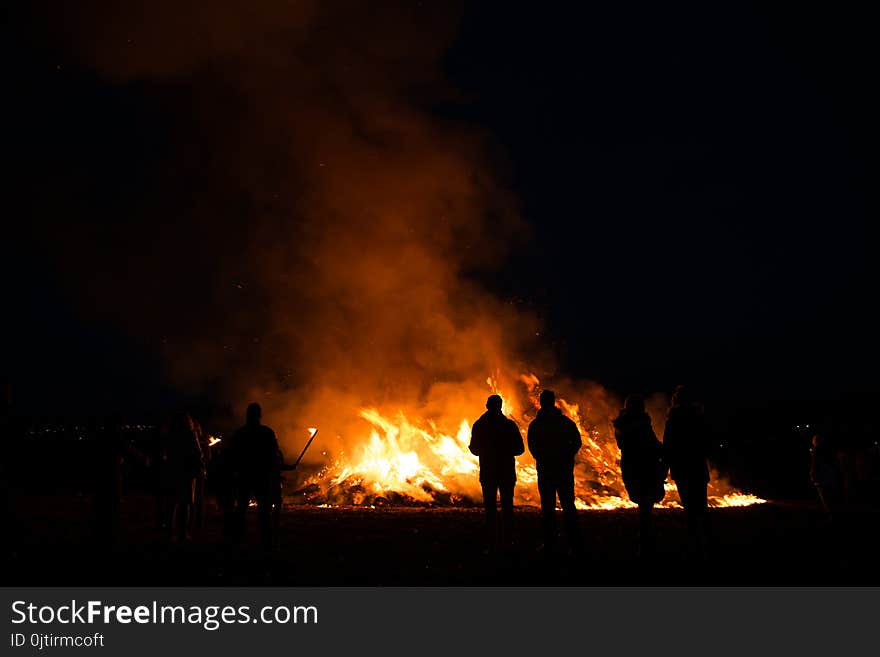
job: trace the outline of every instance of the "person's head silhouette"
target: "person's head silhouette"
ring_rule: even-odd
[[[552,390],[546,389],[541,392],[539,399],[539,402],[542,409],[549,409],[555,407],[555,394]]]
[[[644,398],[640,395],[634,394],[627,397],[624,404],[624,409],[628,412],[645,412],[645,407]]]
[[[487,410],[500,412],[503,405],[503,401],[501,395],[493,394],[487,398],[486,405]]]
[[[246,413],[246,420],[247,424],[252,425],[259,425],[260,423],[262,413],[260,405],[256,403],[252,403],[248,405]]]

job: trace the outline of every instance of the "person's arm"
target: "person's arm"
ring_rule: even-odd
[[[575,422],[569,419],[569,448],[571,457],[574,458],[582,446],[582,438],[579,430]]]
[[[192,472],[193,476],[197,476],[202,469],[204,464],[202,452],[195,432],[184,429],[185,438],[183,435],[178,439],[185,441],[181,449],[183,456],[186,460],[186,468]]]
[[[206,449],[203,444],[198,435],[194,433],[193,434],[196,452],[200,470],[203,474],[207,463],[207,458]]]
[[[478,419],[474,424],[472,428],[470,442],[468,447],[470,452],[479,457],[482,448],[481,431],[481,426]]]
[[[624,448],[624,432],[617,425],[613,425],[614,436],[618,447],[622,452]]]
[[[543,456],[542,448],[543,449],[541,436],[540,432],[540,428],[535,428],[534,420],[529,426],[527,432],[527,442],[529,451],[536,460],[536,461]]]
[[[647,432],[653,442],[660,442],[653,428],[653,425],[649,418],[647,425]]]
[[[517,456],[523,454],[525,450],[521,432],[516,424],[512,419],[508,424],[509,430],[509,436],[512,456]]]

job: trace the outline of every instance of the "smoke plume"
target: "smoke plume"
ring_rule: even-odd
[[[442,58],[456,34],[458,15],[447,3],[402,4],[267,2],[251,8],[235,2],[185,3],[147,2],[135,12],[129,4],[77,3],[61,13],[53,35],[64,43],[76,64],[146,99],[137,120],[151,125],[168,144],[132,185],[111,221],[90,221],[84,208],[76,229],[58,227],[70,252],[88,252],[94,266],[82,271],[68,263],[72,285],[100,317],[119,324],[160,350],[171,381],[185,391],[217,387],[241,408],[252,399],[264,404],[267,419],[298,445],[308,423],[320,426],[324,447],[360,422],[356,410],[365,405],[417,408],[426,420],[442,422],[465,409],[474,417],[481,412],[490,373],[514,380],[523,365],[515,359],[535,330],[534,321],[482,290],[473,275],[500,267],[507,249],[526,234],[512,197],[494,177],[488,138],[478,129],[445,117],[444,108],[463,101],[442,75]]]

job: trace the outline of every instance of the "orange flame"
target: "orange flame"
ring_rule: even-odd
[[[481,498],[478,458],[469,452],[470,423],[467,418],[461,419],[455,431],[441,429],[433,421],[410,417],[401,410],[386,415],[374,406],[359,410],[359,417],[368,424],[364,439],[351,454],[340,454],[306,482],[306,486],[322,493],[316,499],[325,503],[358,504],[383,503],[394,497],[402,502],[428,504],[444,501],[453,504],[469,500],[477,503]],[[558,407],[577,424],[584,445],[578,454],[575,471],[577,508],[602,510],[635,507],[626,494],[619,468],[620,453],[611,429],[610,418],[604,423],[587,420],[579,404],[557,396]],[[533,374],[522,374],[518,380],[526,386],[527,408],[518,409],[513,396],[501,394],[498,377],[490,374],[485,383],[491,393],[502,395],[504,412],[517,422],[525,440],[526,428],[538,409],[538,378]],[[517,458],[516,503],[535,506],[539,501],[535,460],[527,453]],[[710,505],[714,507],[746,506],[764,502],[761,498],[731,489],[715,476],[710,485]],[[680,507],[675,483],[666,482],[667,494],[660,506]]]

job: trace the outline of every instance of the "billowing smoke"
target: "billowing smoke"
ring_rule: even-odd
[[[467,453],[468,424],[482,413],[488,393],[502,392],[507,410],[523,427],[534,415],[538,386],[552,385],[564,410],[578,422],[586,445],[576,471],[580,504],[611,507],[626,503],[610,423],[621,402],[597,384],[561,379],[541,341],[538,323],[478,284],[488,272],[502,273],[507,252],[530,237],[511,195],[497,178],[490,137],[470,123],[455,118],[467,100],[445,81],[442,59],[457,35],[458,15],[448,3],[264,2],[254,6],[230,1],[202,3],[163,0],[142,4],[99,2],[68,3],[53,12],[54,24],[40,26],[85,93],[100,94],[83,105],[93,117],[71,106],[53,114],[62,134],[86,133],[64,157],[52,194],[36,202],[35,226],[52,234],[51,247],[83,315],[118,326],[160,358],[169,380],[181,393],[233,400],[239,418],[248,402],[260,401],[290,460],[300,451],[311,425],[321,431],[297,483],[320,488],[320,500],[360,502],[389,489],[432,502],[439,495],[479,498],[475,459]],[[536,502],[535,471],[528,455],[519,462],[519,501]],[[659,434],[666,400],[653,397],[648,406]],[[90,158],[78,158],[76,149],[99,148]],[[363,488],[369,480],[391,484]]]
[[[538,322],[479,285],[489,272],[502,273],[507,252],[530,237],[513,198],[496,176],[490,136],[458,117],[467,101],[444,79],[443,58],[456,36],[459,17],[450,3],[231,2],[202,3],[160,0],[146,3],[72,2],[40,15],[54,17],[53,25],[39,25],[71,81],[93,96],[79,108],[74,93],[50,117],[61,135],[75,135],[70,152],[58,153],[52,193],[35,200],[35,232],[45,231],[81,314],[118,327],[159,357],[169,380],[182,394],[232,400],[241,419],[246,403],[258,400],[292,460],[315,425],[321,431],[297,483],[320,488],[321,499],[334,501],[333,488],[344,489],[341,501],[366,501],[369,494],[400,490],[412,499],[436,500],[435,495],[479,497],[475,459],[467,452],[468,424],[482,413],[488,393],[502,392],[506,409],[523,427],[534,415],[539,384],[555,387],[564,410],[578,422],[586,445],[576,469],[580,504],[611,507],[626,503],[610,423],[621,402],[598,384],[561,379],[541,341]],[[519,501],[536,502],[534,463],[527,455],[519,460]],[[649,408],[659,434],[666,400],[652,397]],[[390,486],[362,487],[370,479]],[[81,150],[99,149],[84,159]]]
[[[534,322],[476,285],[479,272],[499,268],[510,245],[527,236],[512,199],[494,177],[487,136],[448,117],[444,109],[462,101],[442,78],[442,57],[456,34],[458,18],[447,2],[376,7],[371,3],[265,3],[246,8],[240,3],[147,2],[137,13],[126,3],[76,3],[60,15],[57,32],[79,64],[150,101],[144,122],[156,121],[174,138],[110,223],[95,230],[65,230],[65,242],[87,250],[100,275],[77,271],[72,284],[95,304],[93,310],[158,346],[173,383],[188,391],[215,384],[240,407],[254,399],[264,404],[267,419],[298,447],[309,424],[322,427],[317,452],[345,448],[332,442],[363,423],[356,411],[366,405],[418,408],[421,417],[441,424],[466,411],[471,420],[482,411],[489,374],[515,381],[524,364],[515,359],[535,332]]]

